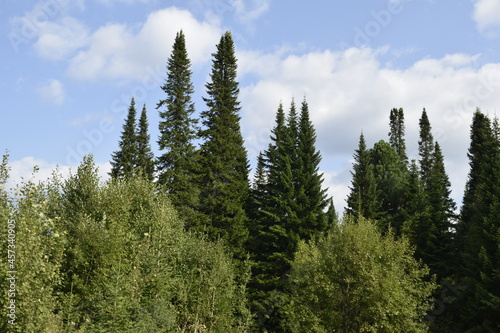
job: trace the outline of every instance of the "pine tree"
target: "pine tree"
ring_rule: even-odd
[[[157,108],[161,119],[159,125],[160,135],[158,139],[159,148],[162,153],[157,159],[158,179],[159,184],[163,185],[180,214],[186,221],[188,228],[193,227],[198,224],[195,211],[199,203],[199,192],[197,174],[199,173],[197,152],[194,142],[198,137],[197,119],[192,118],[195,108],[191,97],[194,91],[191,79],[192,73],[190,69],[191,63],[188,57],[184,33],[180,31],[176,36],[171,55],[167,62],[167,78],[162,88],[167,97],[159,101]]]
[[[201,113],[204,128],[200,133],[203,141],[201,148],[201,211],[206,217],[206,230],[210,238],[215,239],[222,238],[232,250],[242,255],[242,247],[247,238],[245,204],[248,196],[249,183],[248,179],[249,167],[246,150],[240,128],[240,104],[238,100],[239,88],[236,80],[237,72],[237,60],[235,56],[234,44],[230,33],[226,32],[221,38],[216,51],[213,55],[212,71],[210,75],[211,81],[206,84],[208,97],[204,99],[209,109]]]
[[[112,168],[110,174],[112,178],[131,177],[134,173],[137,161],[137,153],[138,149],[137,145],[136,128],[136,111],[134,98],[132,98],[128,111],[127,117],[125,122],[119,143],[119,150],[113,153],[111,162]]]
[[[431,131],[431,127],[425,108],[422,113],[421,117],[419,121],[420,131],[420,138],[418,142],[420,161],[419,159],[421,176],[424,186],[427,190],[431,171],[433,163],[432,156],[434,149],[434,142],[433,137]]]
[[[137,135],[137,163],[136,165],[137,173],[149,180],[152,181],[154,177],[154,158],[153,154],[151,150],[150,141],[150,136],[148,133],[148,123],[146,110],[146,106],[144,104],[139,121],[139,129]]]
[[[372,164],[363,133],[361,133],[357,150],[355,151],[354,156],[353,171],[351,171],[352,178],[350,190],[351,191],[347,199],[347,205],[346,212],[358,218],[362,216],[366,218],[374,218],[375,216],[377,202],[376,185],[373,170],[373,164]]]
[[[393,108],[390,113],[390,123],[389,142],[396,152],[402,161],[407,162],[408,158],[406,154],[406,146],[404,136],[405,136],[404,113],[402,108],[399,109]]]

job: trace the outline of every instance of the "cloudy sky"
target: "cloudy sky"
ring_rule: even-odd
[[[468,171],[467,151],[471,118],[476,107],[493,116],[500,107],[500,0],[323,0],[307,1],[289,0],[52,0],[30,1],[0,0],[0,28],[2,115],[0,137],[0,149],[10,153],[13,181],[29,177],[34,164],[40,167],[39,178],[46,177],[57,164],[63,172],[79,164],[83,155],[93,153],[103,175],[108,171],[110,155],[116,148],[130,98],[134,96],[139,108],[147,106],[153,150],[157,153],[158,113],[154,106],[163,96],[160,87],[166,76],[165,67],[176,32],[182,29],[186,36],[196,92],[194,97],[198,113],[205,109],[202,99],[210,70],[211,56],[222,33],[230,29],[235,40],[239,69],[242,128],[252,165],[258,152],[267,146],[276,110],[281,100],[287,109],[293,97],[298,102],[307,97],[323,160],[321,167],[338,210],[343,209],[350,182],[352,156],[362,130],[369,146],[381,139],[387,140],[389,110],[395,107],[405,109],[408,154],[417,159],[418,121],[423,108],[427,110],[435,136],[442,146],[455,200],[460,203]]]

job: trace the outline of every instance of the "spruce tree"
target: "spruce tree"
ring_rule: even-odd
[[[110,174],[113,179],[125,177],[128,178],[135,174],[135,169],[137,161],[137,154],[138,152],[136,130],[136,111],[134,98],[132,98],[128,111],[127,117],[121,134],[121,138],[119,142],[119,150],[113,153],[111,162],[112,168]]]
[[[426,245],[425,254],[422,258],[432,271],[440,278],[449,277],[455,264],[454,257],[455,257],[453,239],[453,235],[451,230],[455,215],[456,204],[451,197],[451,184],[445,170],[444,160],[439,143],[435,142],[432,157],[432,167],[430,171],[426,192],[430,210],[430,216],[432,220],[432,224],[427,232],[428,238]]]
[[[495,126],[486,115],[477,110],[474,115],[471,130],[471,142],[468,154],[470,162],[470,170],[465,190],[460,220],[457,226],[457,248],[460,252],[460,269],[458,273],[467,286],[457,318],[461,322],[463,331],[483,331],[492,332],[498,329],[500,322],[498,315],[500,308],[500,254],[499,248],[500,240],[500,223],[499,214],[500,182],[498,176],[500,169],[500,145],[495,133]]]
[[[308,240],[313,236],[326,231],[329,227],[324,211],[328,204],[326,193],[326,189],[322,189],[323,179],[323,174],[319,172],[319,165],[321,161],[321,157],[320,153],[316,148],[316,135],[314,127],[311,121],[307,102],[305,99],[302,103],[298,127],[297,160],[299,165],[297,170],[293,173],[297,176],[297,181],[295,186],[297,211],[297,215],[299,224],[296,232],[301,239]]]
[[[251,228],[252,254],[255,264],[250,285],[250,295],[252,302],[252,308],[258,319],[256,325],[258,331],[279,331],[282,317],[281,309],[286,302],[286,279],[298,240],[297,229],[298,223],[294,182],[297,176],[294,172],[294,165],[298,162],[291,157],[297,154],[296,145],[297,127],[295,106],[293,102],[287,120],[281,102],[276,115],[276,123],[271,132],[271,142],[264,154],[263,160],[267,178],[264,188],[264,195],[260,209],[260,218],[252,222],[258,225]]]
[[[406,193],[408,178],[408,171],[405,163],[395,149],[387,142],[379,140],[370,151],[370,159],[373,166],[375,180],[377,192],[377,208],[374,214],[380,225],[382,231],[387,231],[390,227],[398,236],[402,230],[405,219],[405,209],[408,199]]]
[[[226,32],[221,38],[216,51],[213,55],[212,70],[210,77],[211,81],[206,84],[208,97],[203,99],[209,109],[201,113],[203,128],[200,133],[202,139],[200,164],[201,170],[201,211],[206,217],[205,230],[212,239],[222,238],[236,254],[242,255],[242,247],[246,240],[248,233],[246,225],[247,217],[245,211],[245,205],[248,195],[249,183],[248,179],[249,165],[243,139],[240,128],[240,104],[238,100],[239,90],[237,79],[237,60],[235,56],[234,44],[230,32]]]
[[[406,154],[405,134],[404,113],[402,108],[397,109],[393,108],[390,113],[390,123],[389,142],[396,152],[402,161],[407,162],[408,158]]]
[[[419,159],[420,167],[421,178],[425,188],[427,190],[431,171],[433,163],[432,156],[434,149],[434,142],[433,137],[431,131],[431,127],[425,108],[422,113],[421,117],[419,121],[420,131],[420,138],[418,142],[420,161]]]
[[[191,78],[192,73],[190,69],[191,63],[188,57],[184,33],[180,31],[176,35],[171,54],[167,62],[167,79],[161,88],[167,96],[156,105],[160,116],[158,145],[161,153],[157,160],[158,180],[159,184],[163,185],[180,214],[186,221],[188,228],[193,227],[198,224],[196,210],[199,203],[199,189],[197,185],[198,179],[197,152],[194,142],[198,137],[197,119],[193,118],[195,108],[191,98],[194,90]]]
[[[375,218],[375,214],[377,207],[377,201],[376,184],[373,171],[374,166],[372,164],[363,133],[361,133],[357,150],[355,151],[354,156],[353,170],[351,172],[352,178],[350,190],[347,200],[347,204],[346,213],[354,216],[358,218],[362,216],[366,218]]]
[[[137,135],[137,162],[136,166],[137,172],[140,175],[151,181],[153,180],[154,176],[154,156],[151,150],[150,141],[150,136],[148,132],[148,123],[147,116],[146,107],[144,104],[139,121],[139,127]]]

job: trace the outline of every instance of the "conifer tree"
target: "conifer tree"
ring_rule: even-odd
[[[316,148],[316,135],[314,127],[311,121],[307,102],[305,99],[302,103],[298,127],[297,160],[299,165],[297,170],[294,173],[297,178],[296,187],[295,191],[297,198],[295,202],[297,206],[297,215],[299,224],[296,232],[301,239],[308,240],[314,235],[326,231],[329,227],[324,211],[328,204],[326,193],[326,189],[322,189],[323,178],[323,174],[319,172],[319,165],[321,161],[321,157],[320,153]]]
[[[378,221],[382,231],[386,231],[391,227],[397,236],[402,230],[405,217],[405,206],[407,202],[406,190],[408,179],[408,172],[405,163],[395,149],[387,142],[379,140],[370,151],[370,158],[373,165],[377,192],[377,208],[374,215]]]
[[[249,183],[248,179],[249,167],[246,150],[240,128],[240,104],[238,100],[239,90],[237,79],[237,60],[235,56],[234,44],[230,32],[226,32],[221,38],[216,51],[213,55],[212,71],[210,75],[211,81],[206,84],[208,97],[203,99],[207,103],[208,110],[202,112],[201,116],[204,127],[200,133],[202,138],[200,166],[201,170],[201,211],[206,217],[206,224],[205,229],[212,239],[223,238],[234,252],[241,252],[248,235],[246,224],[245,204],[248,196]]]
[[[500,325],[498,314],[500,310],[500,263],[499,245],[500,241],[500,222],[499,215],[500,181],[498,175],[500,171],[500,143],[496,138],[494,125],[487,116],[477,110],[474,115],[471,130],[471,142],[468,154],[470,162],[470,170],[465,190],[460,220],[457,226],[457,248],[460,252],[461,267],[458,273],[464,280],[467,286],[457,318],[461,322],[463,331],[496,331]]]
[[[430,171],[428,184],[426,192],[430,210],[430,216],[432,220],[430,227],[427,231],[428,238],[424,252],[426,256],[421,257],[430,268],[432,273],[435,273],[440,278],[449,277],[455,264],[454,259],[455,255],[454,251],[453,236],[451,230],[452,226],[452,222],[455,218],[455,213],[456,205],[451,196],[451,184],[445,170],[444,161],[439,142],[435,142],[432,157],[432,167]]]
[[[257,331],[275,331],[279,329],[282,316],[281,309],[286,302],[285,298],[286,278],[298,239],[296,232],[298,223],[295,201],[295,194],[293,164],[298,163],[291,158],[296,155],[296,147],[297,127],[295,106],[293,102],[287,119],[281,102],[277,110],[275,127],[271,130],[271,142],[264,154],[263,160],[267,178],[264,188],[265,193],[260,210],[261,218],[253,221],[257,226],[251,228],[252,234],[250,239],[253,259],[255,264],[250,285],[250,294],[253,310],[257,315]],[[293,133],[288,125],[295,129]]]
[[[154,177],[154,158],[153,154],[151,150],[150,141],[150,136],[148,132],[148,123],[147,116],[146,107],[144,104],[139,121],[139,127],[137,135],[137,166],[136,164],[137,173],[149,180],[152,181]]]
[[[434,142],[433,137],[431,131],[431,127],[425,108],[422,113],[421,117],[419,121],[420,131],[420,138],[418,142],[420,161],[419,159],[420,167],[420,171],[423,184],[425,189],[427,189],[429,181],[431,171],[433,163],[432,156],[434,149]]]
[[[246,245],[249,252],[255,255],[256,254],[262,252],[263,243],[261,234],[265,225],[266,213],[262,210],[266,206],[267,194],[267,168],[264,153],[260,152],[258,156],[256,169],[252,186],[249,193],[249,197],[247,206],[248,222],[249,237]]]
[[[389,142],[394,149],[397,153],[402,161],[407,162],[408,158],[406,154],[405,134],[404,113],[402,108],[397,109],[393,108],[390,113],[390,123]]]
[[[116,178],[129,177],[133,175],[136,168],[138,147],[137,148],[136,125],[136,111],[134,98],[132,98],[128,111],[127,117],[121,134],[121,138],[119,142],[119,150],[113,153],[111,162],[112,168],[110,174],[112,178]]]
[[[351,190],[350,194],[348,195],[346,212],[358,218],[362,216],[366,218],[375,218],[376,206],[377,201],[376,186],[373,170],[373,165],[371,162],[363,133],[361,133],[357,150],[355,151],[354,156],[353,170],[351,172],[352,178],[350,190]]]
[[[167,78],[162,88],[166,95],[165,99],[160,100],[157,106],[160,116],[158,145],[162,153],[157,159],[158,180],[159,184],[163,185],[180,214],[186,221],[188,228],[193,227],[198,223],[195,211],[199,203],[199,192],[197,175],[199,171],[197,161],[197,152],[194,142],[198,137],[197,119],[193,118],[195,108],[191,98],[194,90],[191,78],[192,73],[190,69],[191,65],[187,52],[184,33],[180,31],[176,36],[170,57],[167,62]]]

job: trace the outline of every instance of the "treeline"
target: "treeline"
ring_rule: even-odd
[[[118,145],[111,158],[111,180],[101,184],[92,157],[86,156],[76,172],[64,180],[56,172],[51,179],[38,185],[27,180],[13,192],[4,188],[10,173],[6,154],[0,169],[0,204],[3,232],[2,245],[2,264],[0,286],[5,293],[1,328],[15,332],[425,332],[496,332],[500,327],[500,220],[500,132],[498,122],[476,110],[471,129],[470,170],[461,211],[457,212],[439,143],[433,139],[431,124],[424,108],[420,119],[419,158],[411,161],[406,153],[404,109],[390,110],[388,142],[381,140],[368,148],[362,133],[354,157],[351,190],[341,219],[323,185],[323,176],[319,170],[322,155],[316,148],[316,135],[305,98],[298,107],[293,99],[287,111],[279,104],[268,147],[259,154],[253,181],[249,181],[250,167],[240,127],[237,73],[237,62],[231,33],[224,33],[213,55],[210,80],[206,85],[205,110],[196,118],[190,65],[184,33],[178,32],[166,67],[165,96],[156,106],[160,116],[158,144],[160,156],[152,155],[145,104],[138,120],[134,98],[131,102]]]

